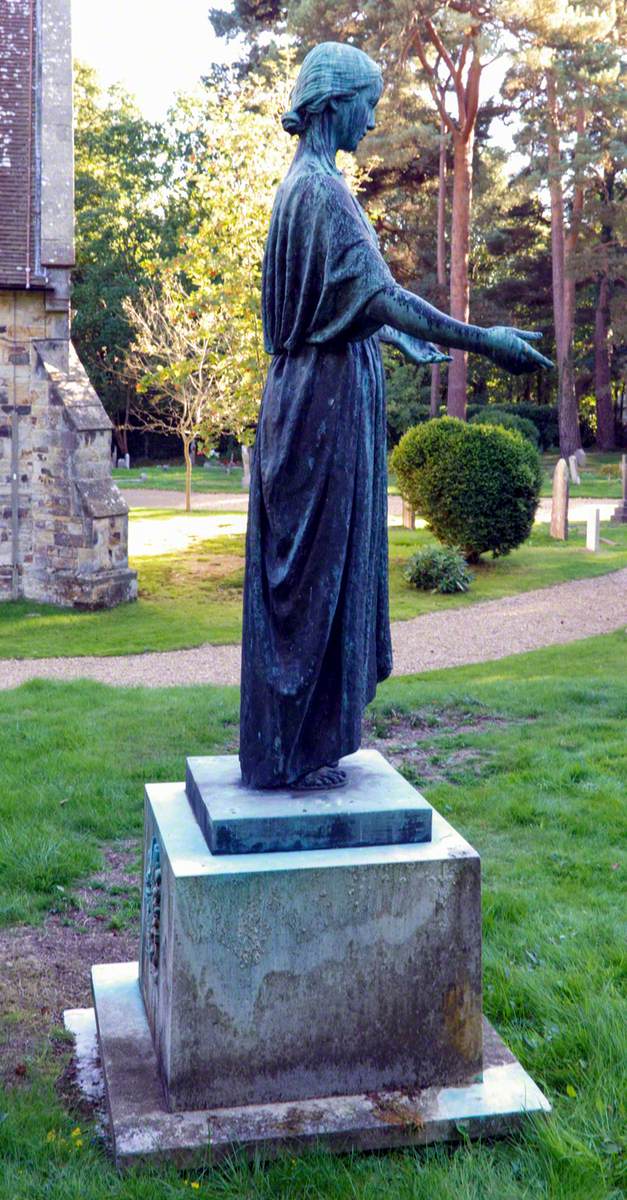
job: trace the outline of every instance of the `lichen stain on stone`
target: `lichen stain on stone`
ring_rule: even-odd
[[[374,1115],[377,1119],[388,1125],[395,1125],[407,1129],[420,1130],[424,1128],[425,1122],[420,1110],[415,1103],[417,1094],[414,1090],[406,1093],[397,1093],[393,1096],[388,1096],[375,1092],[367,1094],[367,1098],[371,1101]]]
[[[442,1008],[443,1024],[446,1040],[457,1053],[461,1054],[466,1061],[473,1061],[480,1057],[482,1048],[481,1021],[481,996],[474,991],[467,976],[450,985],[443,998]]]

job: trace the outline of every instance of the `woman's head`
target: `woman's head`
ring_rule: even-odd
[[[352,45],[327,41],[316,46],[304,59],[291,98],[291,109],[282,118],[283,126],[289,134],[303,134],[316,116],[331,108],[337,115],[338,148],[354,150],[366,131],[374,126],[373,112],[382,90],[382,76],[379,67],[362,51]]]

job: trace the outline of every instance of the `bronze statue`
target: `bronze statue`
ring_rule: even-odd
[[[383,88],[380,70],[368,56],[350,44],[322,43],[304,58],[283,126],[300,140],[293,162],[277,192],[265,251],[263,271],[263,320],[266,351],[272,356],[262,403],[251,478],[244,597],[240,760],[244,785],[267,788],[327,789],[346,782],[338,760],[359,749],[363,711],[392,667],[388,605],[386,435],[381,339],[394,343],[415,363],[445,359],[431,342],[481,353],[512,373],[552,365],[528,343],[541,335],[504,327],[485,329],[457,322],[396,284],[379,250],[376,235],[334,162],[338,149],[353,151],[375,123],[375,109]]]

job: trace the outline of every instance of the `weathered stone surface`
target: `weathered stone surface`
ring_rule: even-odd
[[[568,540],[569,471],[568,464],[565,459],[561,458],[556,465],[553,477],[550,533],[553,538],[560,540]]]
[[[142,988],[169,1105],[174,1109],[301,1100],[306,1097],[467,1081],[481,1070],[481,973],[480,866],[478,854],[435,812],[432,841],[420,844],[298,852],[211,856],[180,783],[148,786],[145,822],[147,878],[144,900],[141,963]]]
[[[127,544],[128,511],[126,503],[110,479],[110,422],[70,343],[66,320],[66,337],[47,337],[47,332],[59,333],[59,316],[47,313],[43,292],[0,293],[0,316],[9,320],[14,346],[19,340],[34,347],[25,364],[13,364],[0,357],[0,390],[7,393],[6,439],[0,439],[0,502],[7,524],[7,538],[0,551],[0,598],[20,596],[33,600],[87,608],[107,607],[136,598],[136,575],[128,567]],[[12,482],[17,467],[18,482]]]
[[[402,523],[404,528],[413,530],[416,526],[416,518],[415,511],[404,499],[402,502]]]
[[[93,1010],[70,1010],[64,1015],[66,1027],[76,1035],[76,1067],[81,1088],[91,1102],[99,1100],[99,1063],[103,1070],[115,1158],[118,1167],[129,1167],[145,1159],[169,1159],[183,1164],[209,1149],[214,1163],[240,1149],[250,1156],[270,1158],[283,1149],[296,1153],[320,1144],[337,1153],[431,1143],[435,1141],[501,1136],[514,1132],[531,1114],[549,1114],[551,1104],[485,1021],[483,1078],[461,1086],[335,1096],[271,1104],[172,1112],[166,1109],[153,1044],[138,983],[136,962],[94,967],[92,978],[98,1025],[98,1041]]]
[[[308,850],[355,846],[404,844],[428,841],[431,835],[432,807],[376,750],[362,750],[342,760],[342,766],[347,772],[347,784],[343,789],[308,793],[287,789],[259,790],[243,787],[237,755],[187,758],[185,792],[213,855]]]
[[[72,346],[70,336],[70,268],[73,262],[73,165],[70,0],[42,0],[36,5],[16,0],[6,13],[0,4],[0,47],[8,35],[12,51],[3,83],[7,126],[6,146],[11,148],[0,190],[0,398],[0,503],[9,532],[0,549],[0,599],[24,597],[61,605],[108,606],[137,597],[136,575],[127,567],[127,508],[111,487],[109,460],[111,423]],[[90,489],[99,491],[99,502],[94,501]]]
[[[568,465],[570,476],[570,478],[574,484],[579,485],[581,481],[579,474],[579,459],[577,454],[571,454],[568,459]]]
[[[586,549],[592,552],[598,552],[600,548],[600,509],[595,507],[588,515],[587,522]]]

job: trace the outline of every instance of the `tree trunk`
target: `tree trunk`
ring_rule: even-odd
[[[114,428],[114,436],[120,453],[123,457],[128,453],[128,431],[131,396],[131,386],[126,387],[126,397],[123,423],[115,423]]]
[[[553,302],[558,378],[558,419],[561,456],[567,459],[581,446],[577,403],[574,384],[573,343],[574,301],[574,278],[566,279],[566,247],[563,192],[561,174],[561,159],[557,113],[557,92],[554,72],[550,69],[546,71],[548,123],[548,167],[551,208],[551,234]]]
[[[454,166],[451,237],[450,286],[450,314],[456,319],[467,324],[469,313],[469,242],[472,195],[472,167],[474,140],[474,127],[466,138],[454,135]],[[447,411],[449,415],[465,419],[466,415],[467,381],[467,353],[453,348],[451,352],[452,360],[448,370],[448,386]]]
[[[439,163],[437,218],[437,263],[438,307],[443,307],[446,285],[446,251],[445,228],[446,204],[446,136],[444,123],[441,119]],[[437,363],[432,366],[430,404],[430,417],[437,417],[439,412],[441,381],[441,364]]]
[[[597,422],[596,443],[599,451],[607,451],[615,449],[615,432],[611,391],[611,371],[609,338],[610,332],[610,291],[607,273],[603,272],[599,278],[595,317],[594,340],[594,384]]]
[[[188,437],[183,437],[183,445],[185,464],[185,512],[191,512],[191,493],[192,471],[192,462],[190,450],[190,446],[193,439]]]

